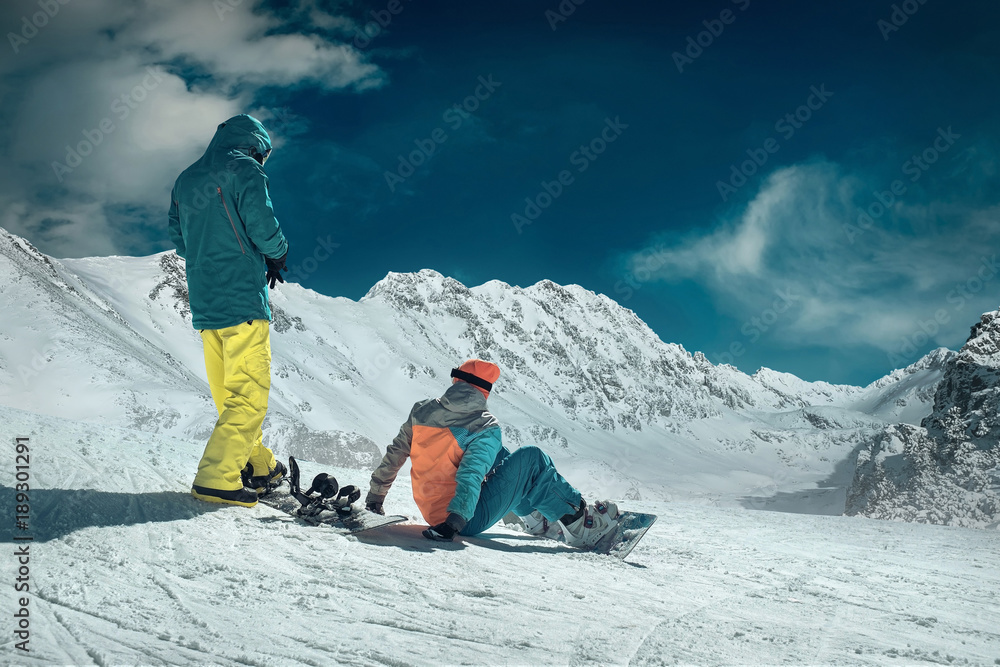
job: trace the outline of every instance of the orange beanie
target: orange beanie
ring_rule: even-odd
[[[456,369],[452,370],[453,383],[461,380],[474,385],[487,399],[493,384],[500,376],[500,368],[494,363],[478,359],[469,359]]]

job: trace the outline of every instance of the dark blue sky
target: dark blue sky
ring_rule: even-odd
[[[472,286],[494,279],[524,286],[545,279],[603,292],[633,310],[663,338],[751,372],[763,365],[819,381],[867,383],[938,345],[959,346],[981,311],[998,307],[997,280],[975,268],[990,259],[997,234],[997,82],[1000,7],[988,2],[881,2],[808,3],[748,1],[615,3],[587,0],[553,30],[545,10],[558,11],[559,2],[449,3],[401,1],[390,25],[357,50],[361,61],[379,68],[375,85],[340,87],[302,80],[232,81],[220,93],[272,117],[263,119],[281,143],[267,165],[275,208],[291,244],[290,262],[304,285],[325,294],[357,299],[389,271],[437,270]],[[357,29],[391,4],[385,1],[330,5],[304,1],[259,5],[253,13],[271,17],[270,34],[300,33],[350,45]],[[161,44],[156,65],[185,81],[189,91],[221,81],[221,56],[203,56],[203,66]],[[564,173],[568,183],[532,223],[518,227],[511,219]],[[848,229],[897,179],[906,189],[858,235]],[[385,177],[419,146],[434,146],[433,154],[391,189]],[[164,228],[147,225],[146,244],[133,238],[117,247],[150,251],[169,248]],[[340,245],[329,259],[304,272],[302,262],[328,237]],[[686,52],[689,37],[707,44],[679,72],[674,52]],[[935,162],[907,171],[908,160],[929,150]],[[208,108],[188,121],[215,127]],[[753,173],[742,182],[729,180],[734,165]],[[599,155],[577,152],[595,140]],[[469,113],[448,110],[468,99]],[[326,9],[322,22],[307,7]],[[720,194],[720,181],[739,186]],[[480,80],[497,82],[491,93]]]
[[[362,94],[274,91],[293,113],[307,117],[311,128],[269,163],[275,200],[297,256],[310,251],[316,237],[329,233],[342,245],[335,257],[303,283],[321,292],[358,298],[387,271],[414,271],[428,266],[473,285],[495,278],[523,286],[546,278],[603,292],[635,310],[664,339],[721,359],[733,340],[748,343],[734,363],[749,373],[762,365],[830,381],[869,382],[893,367],[885,351],[863,344],[846,348],[772,341],[753,323],[745,336],[743,310],[727,312],[698,281],[630,282],[623,259],[658,236],[703,231],[743,209],[760,189],[764,173],[817,158],[847,165],[873,182],[889,184],[907,155],[925,148],[939,126],[954,126],[973,142],[992,146],[996,136],[996,8],[983,3],[927,3],[885,40],[877,21],[891,19],[892,7],[883,3],[705,2],[674,8],[658,2],[630,7],[590,1],[552,30],[539,3],[405,3],[386,32],[371,39],[371,56],[389,75],[388,86]],[[745,159],[770,136],[782,146],[746,185],[724,203],[716,183],[730,177],[729,166]],[[423,165],[391,193],[383,175],[440,126],[449,137]],[[575,181],[520,235],[510,218],[567,168]],[[671,56],[728,7],[735,18],[681,74]],[[598,136],[607,117],[629,125],[581,174],[569,160],[574,151]],[[478,77],[490,75],[501,84],[458,129],[443,120],[445,110],[475,92]],[[808,101],[811,86],[823,86],[834,95],[789,138],[789,123],[777,132],[774,122]],[[996,192],[958,192],[970,203],[994,203]],[[962,327],[979,316],[970,310]],[[763,335],[751,346],[754,328]]]

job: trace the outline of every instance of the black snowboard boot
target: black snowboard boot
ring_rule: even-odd
[[[276,466],[267,475],[257,476],[253,476],[253,467],[249,464],[244,468],[241,474],[245,486],[256,491],[259,495],[265,493],[277,486],[287,473],[287,469],[282,462],[276,459]]]
[[[193,485],[191,492],[193,497],[204,501],[250,507],[254,507],[258,501],[258,495],[251,489],[247,488],[243,488],[236,490],[221,490]]]

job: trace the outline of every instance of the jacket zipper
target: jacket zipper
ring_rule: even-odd
[[[217,191],[223,204],[225,210],[231,224],[233,230],[241,249],[241,252],[245,255],[245,251],[234,224],[230,214],[222,192],[220,187],[217,186]]]

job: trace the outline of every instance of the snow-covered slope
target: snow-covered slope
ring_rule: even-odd
[[[207,384],[188,364],[155,345],[129,324],[120,310],[105,298],[100,283],[88,284],[59,262],[43,255],[25,241],[0,230],[0,375],[0,404],[68,418],[91,419],[155,431],[166,430],[195,435],[206,433],[211,423],[189,417],[208,406]],[[122,267],[133,266],[143,260],[108,258]],[[193,332],[188,332],[191,346],[195,344]]]
[[[588,492],[605,496],[760,503],[760,497],[828,484],[860,438],[896,421],[924,417],[948,351],[941,351],[866,388],[805,382],[791,375],[763,369],[751,377],[730,366],[714,366],[702,355],[662,341],[633,313],[603,295],[546,281],[523,289],[494,281],[472,289],[427,269],[416,274],[390,274],[359,301],[324,296],[290,283],[273,291],[273,384],[265,437],[276,451],[326,463],[370,467],[416,400],[443,392],[449,368],[471,355],[495,360],[504,370],[490,403],[503,424],[507,445],[540,444]],[[182,261],[173,252],[139,258],[109,257],[58,261],[41,255],[23,240],[0,230],[0,301],[9,315],[0,322],[0,372],[10,379],[0,387],[0,403],[37,412],[203,440],[214,422],[197,333],[191,329]],[[797,509],[839,513],[843,510],[843,488],[810,501],[797,497]]]
[[[1000,356],[1000,311],[984,314],[960,352],[947,358],[943,378],[936,390],[932,412],[923,420],[922,427],[902,424],[888,427],[861,450],[847,505],[848,513],[880,518],[993,528],[1000,526]]]
[[[938,348],[908,367],[896,370],[866,387],[859,399],[851,405],[854,409],[879,417],[887,421],[918,425],[928,416],[930,408],[933,404],[935,394],[947,368],[957,355],[954,351],[944,348]]]
[[[0,406],[0,418],[8,432],[27,438],[33,451],[30,531],[30,593],[30,654],[17,651],[10,630],[0,640],[0,665],[203,665],[280,667],[305,665],[576,664],[624,665],[715,664],[987,665],[1000,658],[1000,541],[1000,533],[852,518],[759,512],[701,504],[634,501],[635,509],[657,513],[660,518],[626,562],[571,550],[565,546],[496,527],[484,536],[441,545],[421,538],[421,525],[401,524],[351,538],[303,524],[262,505],[252,509],[213,506],[193,500],[184,489],[201,444],[179,437],[54,418]],[[391,510],[416,516],[405,475],[387,499]],[[13,508],[12,466],[0,468],[0,503]],[[15,596],[3,595],[0,612],[13,619]]]
[[[865,388],[812,383],[764,368],[752,377],[661,341],[634,314],[599,294],[545,282],[524,289],[493,282],[471,289],[431,271],[389,275],[358,302],[323,296],[291,284],[274,291],[273,388],[266,438],[281,454],[299,454],[306,478],[324,469],[345,483],[365,484],[374,459],[416,399],[443,392],[449,368],[469,355],[495,359],[505,370],[490,402],[510,445],[542,444],[569,478],[588,495],[612,497],[661,518],[625,563],[497,527],[480,537],[440,545],[424,541],[416,521],[352,537],[305,525],[262,505],[252,509],[208,505],[190,498],[188,487],[213,419],[197,333],[190,328],[182,263],[175,255],[55,261],[0,229],[0,419],[9,438],[26,438],[30,451],[30,513],[20,537],[30,536],[30,654],[19,651],[10,632],[0,642],[0,664],[356,665],[465,664],[893,664],[908,663],[989,664],[999,659],[1000,532],[747,510],[742,507],[839,514],[857,443],[885,429],[887,421],[924,417],[951,354],[944,350]],[[386,500],[389,511],[418,516],[403,474]],[[14,463],[0,470],[0,504],[15,508]],[[0,613],[13,620],[16,602],[12,594],[0,604]],[[9,513],[0,533],[9,544],[16,524]]]

